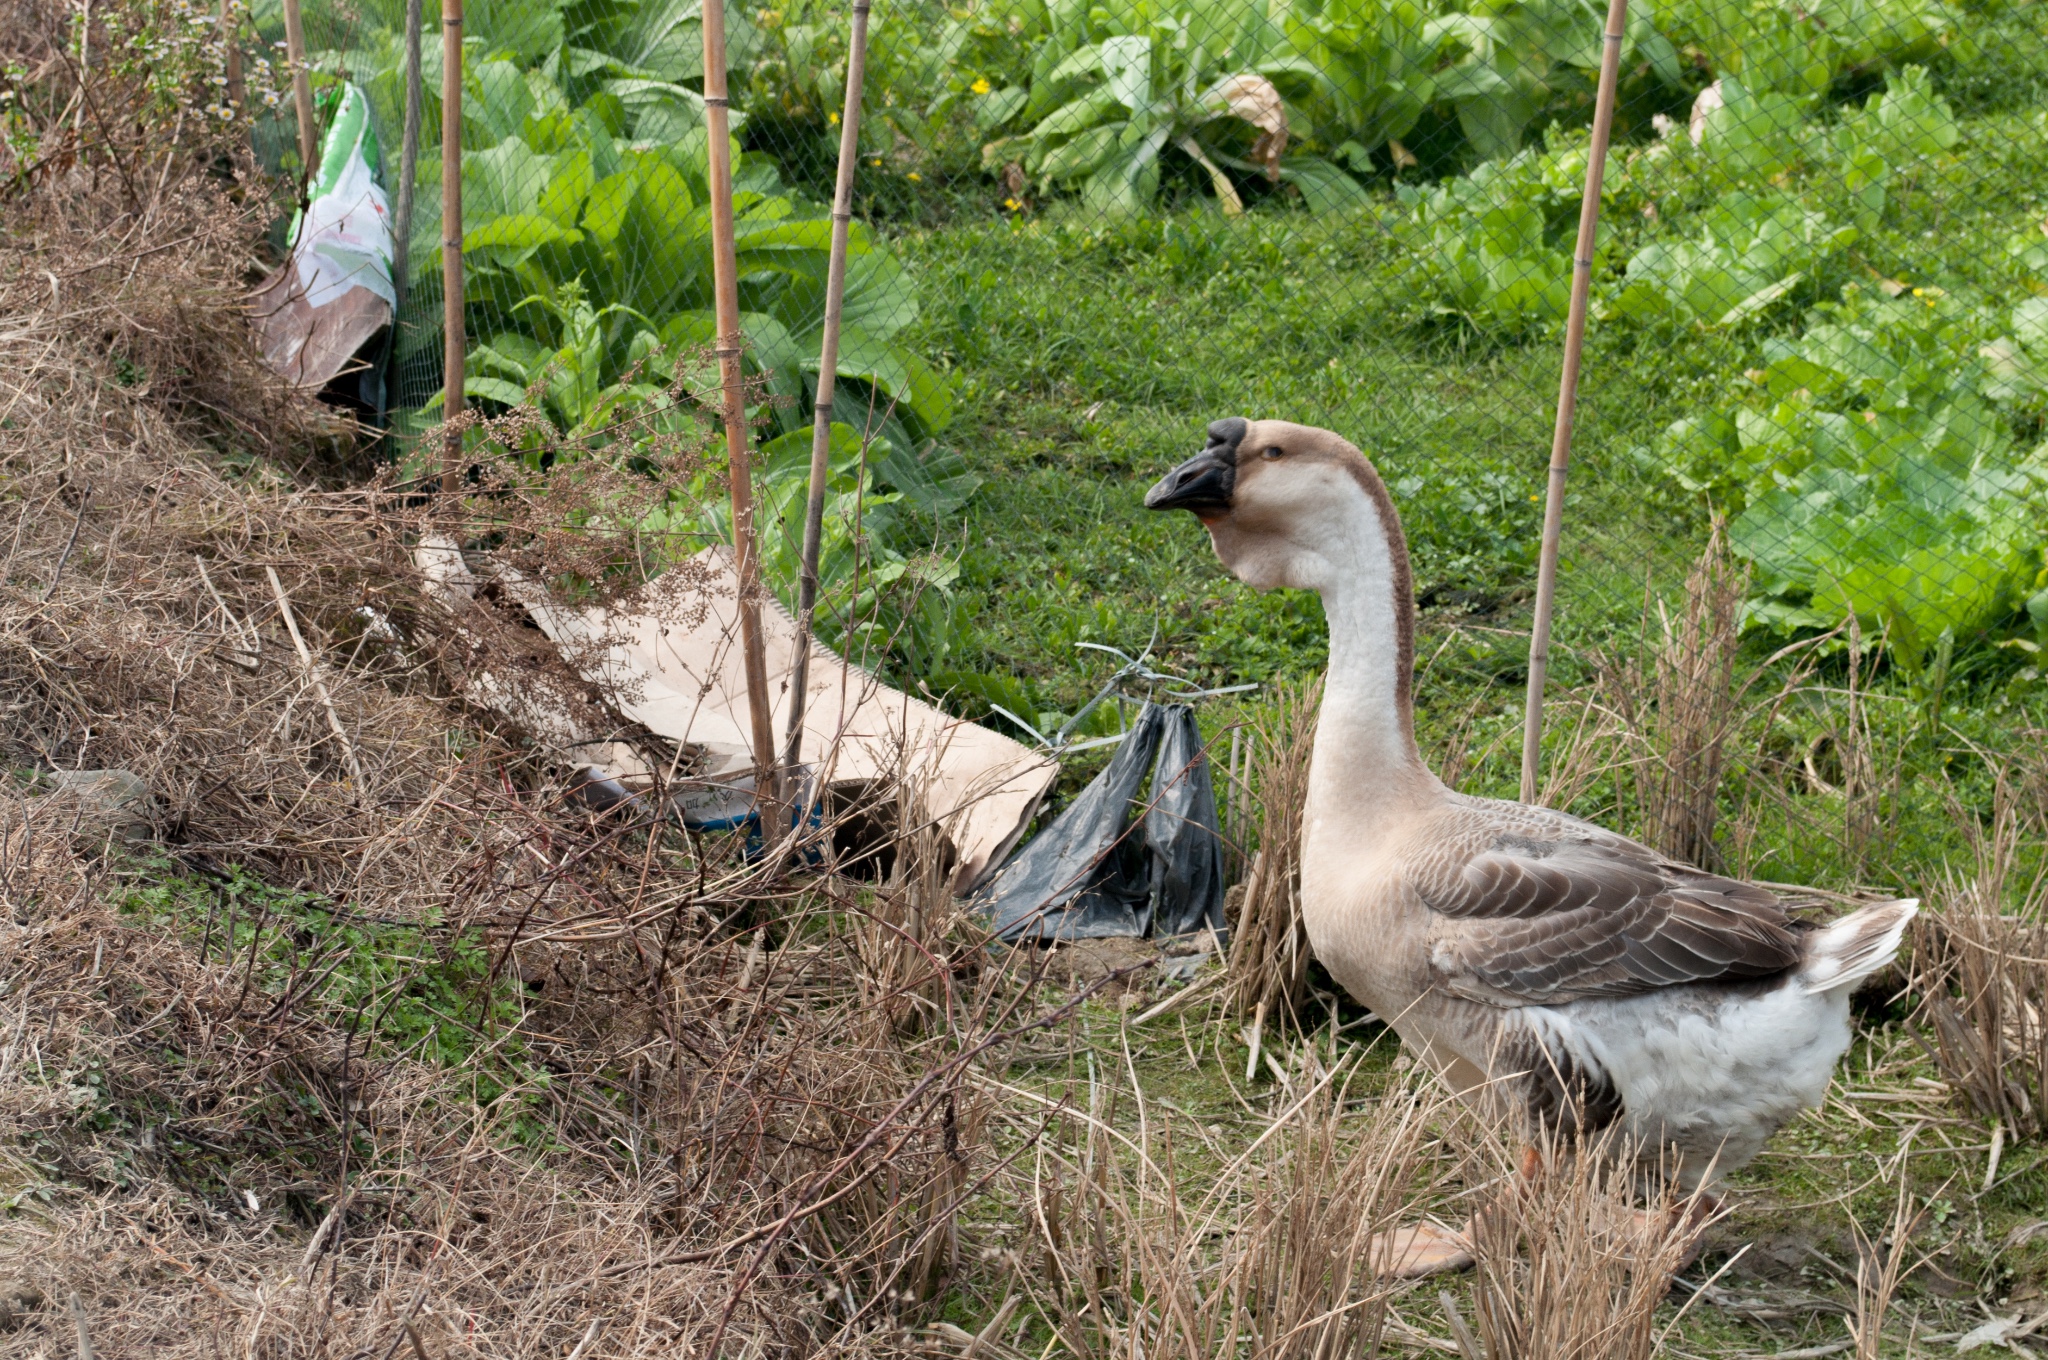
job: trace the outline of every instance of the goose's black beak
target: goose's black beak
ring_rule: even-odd
[[[1156,510],[1190,510],[1198,515],[1227,513],[1231,507],[1235,478],[1237,449],[1249,425],[1242,417],[1213,422],[1208,429],[1209,443],[1203,452],[1166,474],[1146,493],[1145,507]]]

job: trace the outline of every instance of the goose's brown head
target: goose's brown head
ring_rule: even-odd
[[[1259,589],[1286,587],[1322,590],[1352,557],[1360,529],[1371,523],[1398,544],[1400,530],[1384,486],[1373,466],[1356,447],[1331,431],[1282,421],[1233,418],[1212,422],[1204,450],[1166,475],[1145,496],[1146,507],[1159,510],[1189,509],[1203,522],[1221,561],[1237,578]]]

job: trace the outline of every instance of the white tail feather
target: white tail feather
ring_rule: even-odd
[[[1891,962],[1900,946],[1904,931],[1919,908],[1918,899],[1900,899],[1867,905],[1827,925],[1810,937],[1806,961],[1798,974],[1802,987],[1809,994],[1832,992],[1855,985]]]

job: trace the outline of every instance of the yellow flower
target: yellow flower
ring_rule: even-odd
[[[906,178],[910,181],[915,182],[921,182],[921,176],[918,172],[912,171],[906,174]]]
[[[970,88],[975,95],[985,95],[991,91],[991,86],[988,80],[984,77],[975,80]]]
[[[1003,201],[1003,206],[1007,209],[1013,211],[1021,210],[1023,205],[1020,201],[1013,197],[1006,197]]]
[[[828,124],[835,126],[840,123],[840,115],[835,112],[828,112]]]

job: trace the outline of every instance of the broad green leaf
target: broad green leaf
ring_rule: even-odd
[[[466,73],[464,97],[461,110],[465,124],[481,133],[484,143],[491,145],[521,134],[536,108],[525,74],[515,62],[499,60],[480,63]],[[465,132],[465,144],[474,144],[471,134]]]
[[[1046,180],[1060,182],[1091,175],[1118,151],[1120,136],[1125,126],[1122,122],[1094,127],[1042,154],[1033,168]]]
[[[1284,159],[1279,169],[1283,181],[1293,184],[1301,193],[1304,204],[1311,213],[1348,211],[1371,206],[1371,198],[1353,177],[1335,165],[1318,157],[1298,156]]]
[[[464,234],[463,249],[465,253],[493,250],[513,255],[528,253],[540,246],[558,242],[573,243],[581,239],[581,233],[561,225],[552,218],[533,214],[515,214],[490,219]]]
[[[927,514],[943,518],[964,506],[984,480],[971,470],[959,452],[928,441],[914,453],[890,441],[880,451],[874,462],[881,480],[904,496],[905,501]],[[834,426],[835,442],[840,427]]]
[[[951,390],[944,377],[912,352],[893,345],[850,325],[842,333],[838,366],[839,374],[867,379],[909,409],[925,429],[936,433],[951,423],[953,411]]]
[[[979,97],[974,109],[974,115],[977,131],[983,135],[987,135],[1008,122],[1022,112],[1029,98],[1028,90],[1016,85],[992,90],[987,94]]]
[[[814,368],[818,351],[815,346],[807,348],[799,344],[786,327],[774,317],[759,312],[741,312],[740,319],[752,359],[761,369],[796,368],[809,362]]]
[[[1757,315],[1790,293],[1804,278],[1803,273],[1793,273],[1758,290],[1743,299],[1721,316],[1716,323],[1723,326],[1736,325]]]
[[[1149,107],[1152,101],[1151,65],[1152,43],[1149,37],[1133,34],[1111,37],[1100,44],[1099,53],[1107,91],[1115,101],[1134,113]]]
[[[532,62],[562,46],[565,35],[562,0],[470,0],[463,12],[465,35],[491,53],[503,53],[517,62]]]
[[[598,240],[608,245],[617,237],[640,184],[640,175],[635,171],[623,171],[607,177],[591,188],[581,225]]]
[[[1029,136],[1035,141],[1042,142],[1054,138],[1063,137],[1094,128],[1105,120],[1114,118],[1121,105],[1112,92],[1105,88],[1098,88],[1062,106],[1045,118],[1031,130]],[[1117,119],[1115,124],[1120,127],[1122,120]]]
[[[575,150],[556,158],[549,181],[537,200],[538,212],[565,227],[572,227],[577,223],[594,182],[591,166],[591,156],[587,150]]]
[[[494,401],[510,407],[524,405],[528,399],[524,388],[504,380],[486,377],[466,377],[463,385],[464,395]]]
[[[551,159],[536,152],[515,137],[484,150],[463,153],[463,197],[465,222],[480,222],[493,217],[532,212],[551,175]]]

